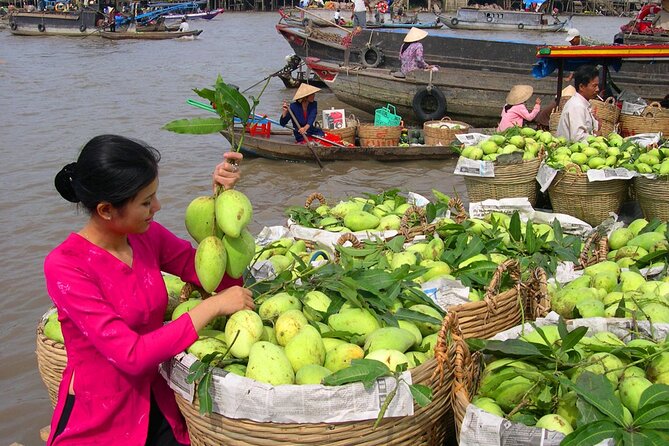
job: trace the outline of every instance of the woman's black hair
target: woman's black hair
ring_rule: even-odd
[[[80,203],[92,214],[100,202],[108,202],[118,209],[136,196],[138,192],[157,178],[160,153],[154,148],[143,142],[116,135],[100,135],[93,138],[83,147],[76,163],[67,164],[55,177],[55,187],[64,199],[74,203]]]

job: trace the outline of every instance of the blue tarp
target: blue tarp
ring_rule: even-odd
[[[606,65],[616,71],[620,69],[622,62],[620,59],[602,59],[594,58],[590,59],[582,58],[576,59],[564,59],[564,71],[573,71],[580,66],[585,64],[594,65]],[[542,58],[532,67],[532,75],[536,78],[540,79],[548,76],[558,69],[558,59]]]
[[[541,5],[547,0],[523,0],[523,2],[526,8],[527,8],[533,3],[535,3],[537,5]]]

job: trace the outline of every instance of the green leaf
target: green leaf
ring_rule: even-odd
[[[669,429],[669,385],[659,384],[654,384],[647,388],[642,394],[639,402],[639,406],[634,418],[634,425],[642,428],[659,429]]]
[[[586,401],[581,398],[578,398],[576,404],[577,409],[579,414],[577,422],[577,425],[580,426],[604,419],[608,419],[605,415],[593,406]]]
[[[427,386],[419,384],[412,384],[408,386],[414,400],[419,406],[424,407],[430,404],[432,400],[432,389]]]
[[[542,356],[542,355],[536,344],[531,343],[518,339],[509,339],[504,341],[492,340],[487,340],[484,347],[483,352],[492,354],[501,357],[509,356],[514,357],[533,357]]]
[[[515,211],[512,216],[510,220],[509,227],[509,233],[512,239],[516,241],[522,241],[522,235],[521,222],[519,212]]]
[[[200,414],[211,414],[213,407],[212,400],[210,392],[210,388],[213,374],[209,371],[203,378],[198,385],[198,394],[200,405]]]
[[[667,440],[661,436],[658,432],[651,430],[644,430],[640,431],[622,431],[622,443],[626,446],[654,446],[665,445],[667,444]]]
[[[613,438],[619,434],[621,428],[617,426],[609,420],[601,420],[580,427],[564,438],[560,444],[560,446],[592,446],[606,439]]]
[[[577,382],[573,383],[565,378],[560,378],[561,384],[576,391],[579,396],[592,405],[620,426],[624,426],[623,413],[623,407],[621,402],[615,395],[610,381],[604,375],[597,375],[587,371],[579,376]]]
[[[578,327],[571,331],[562,341],[561,350],[566,351],[571,349],[586,335],[588,330],[587,327]]]
[[[438,201],[447,205],[450,203],[450,197],[435,189],[432,189],[432,192],[436,199]]]
[[[365,388],[369,388],[379,377],[388,376],[392,374],[390,370],[385,364],[375,360],[361,359],[357,360],[353,360],[350,366],[325,377],[323,381],[324,385],[336,386],[356,382],[362,382]]]
[[[248,100],[236,89],[227,85],[219,76],[216,83],[216,87],[217,101],[220,97],[221,102],[224,103],[229,104],[233,111],[234,115],[244,120],[248,119],[250,112],[250,106]]]
[[[191,119],[181,119],[172,121],[166,124],[163,128],[176,133],[185,134],[206,134],[219,133],[227,128],[221,119],[215,118],[195,118]]]
[[[440,325],[443,321],[436,318],[410,309],[401,308],[395,313],[395,317],[400,320],[404,320],[414,322],[421,322]]]
[[[534,254],[538,251],[541,246],[540,240],[538,240],[536,235],[533,229],[533,224],[531,220],[528,220],[526,224],[525,237],[525,244],[528,254]]]
[[[391,239],[386,245],[388,249],[390,249],[393,253],[397,253],[403,251],[403,246],[405,241],[405,237],[403,236],[396,236]]]

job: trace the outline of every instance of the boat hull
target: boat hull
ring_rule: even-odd
[[[95,30],[96,21],[99,19],[104,19],[103,15],[97,11],[91,10],[82,10],[82,11],[58,13],[56,12],[50,12],[12,13],[9,19],[9,29],[12,34],[20,36],[53,36],[82,37]]]
[[[439,16],[440,20],[448,27],[452,29],[478,30],[489,31],[529,31],[554,32],[563,29],[566,23],[555,20],[551,23],[549,17],[541,13],[534,12],[499,10],[490,10],[470,8],[460,8],[457,12],[455,16]]]
[[[372,160],[388,162],[431,159],[438,160],[448,159],[456,157],[457,153],[447,146],[371,147],[326,147],[314,144],[313,148],[321,161],[345,161]],[[314,156],[307,145],[295,143],[292,132],[273,132],[269,138],[245,134],[241,151],[246,155],[278,160],[306,162],[315,162]],[[237,130],[236,138],[241,137],[241,132]],[[229,140],[228,135],[223,135]]]
[[[112,32],[104,31],[100,33],[101,37],[110,40],[162,40],[179,38],[184,37],[194,37],[199,36],[202,32],[202,30],[192,30],[194,31],[180,32],[161,31],[149,32]]]
[[[201,19],[208,20],[212,20],[224,11],[222,8],[214,11],[203,13],[174,14],[169,14],[164,16],[165,20],[182,20],[185,16],[188,20]]]

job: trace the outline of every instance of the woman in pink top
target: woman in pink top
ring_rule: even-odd
[[[514,126],[522,127],[525,120],[532,122],[540,111],[541,99],[537,97],[534,107],[530,113],[524,104],[533,94],[533,87],[528,85],[515,85],[510,91],[507,96],[505,105],[501,114],[501,120],[496,131],[500,132]]]
[[[52,421],[48,445],[125,445],[178,445],[190,443],[184,420],[177,407],[174,394],[158,371],[158,365],[182,351],[198,339],[197,331],[206,326],[215,317],[254,307],[251,292],[229,277],[223,278],[219,292],[174,321],[164,325],[163,318],[167,303],[167,293],[160,271],[174,274],[189,282],[199,283],[194,268],[195,251],[190,242],[179,238],[152,219],[160,209],[157,193],[159,152],[143,143],[114,135],[102,135],[92,139],[83,148],[76,163],[68,164],[56,175],[55,184],[58,191],[68,201],[81,204],[89,213],[89,219],[81,230],[72,234],[46,257],[44,266],[47,290],[58,310],[68,356]],[[227,188],[233,187],[240,176],[236,166],[228,161],[242,159],[240,154],[228,153],[214,171],[214,183]]]

